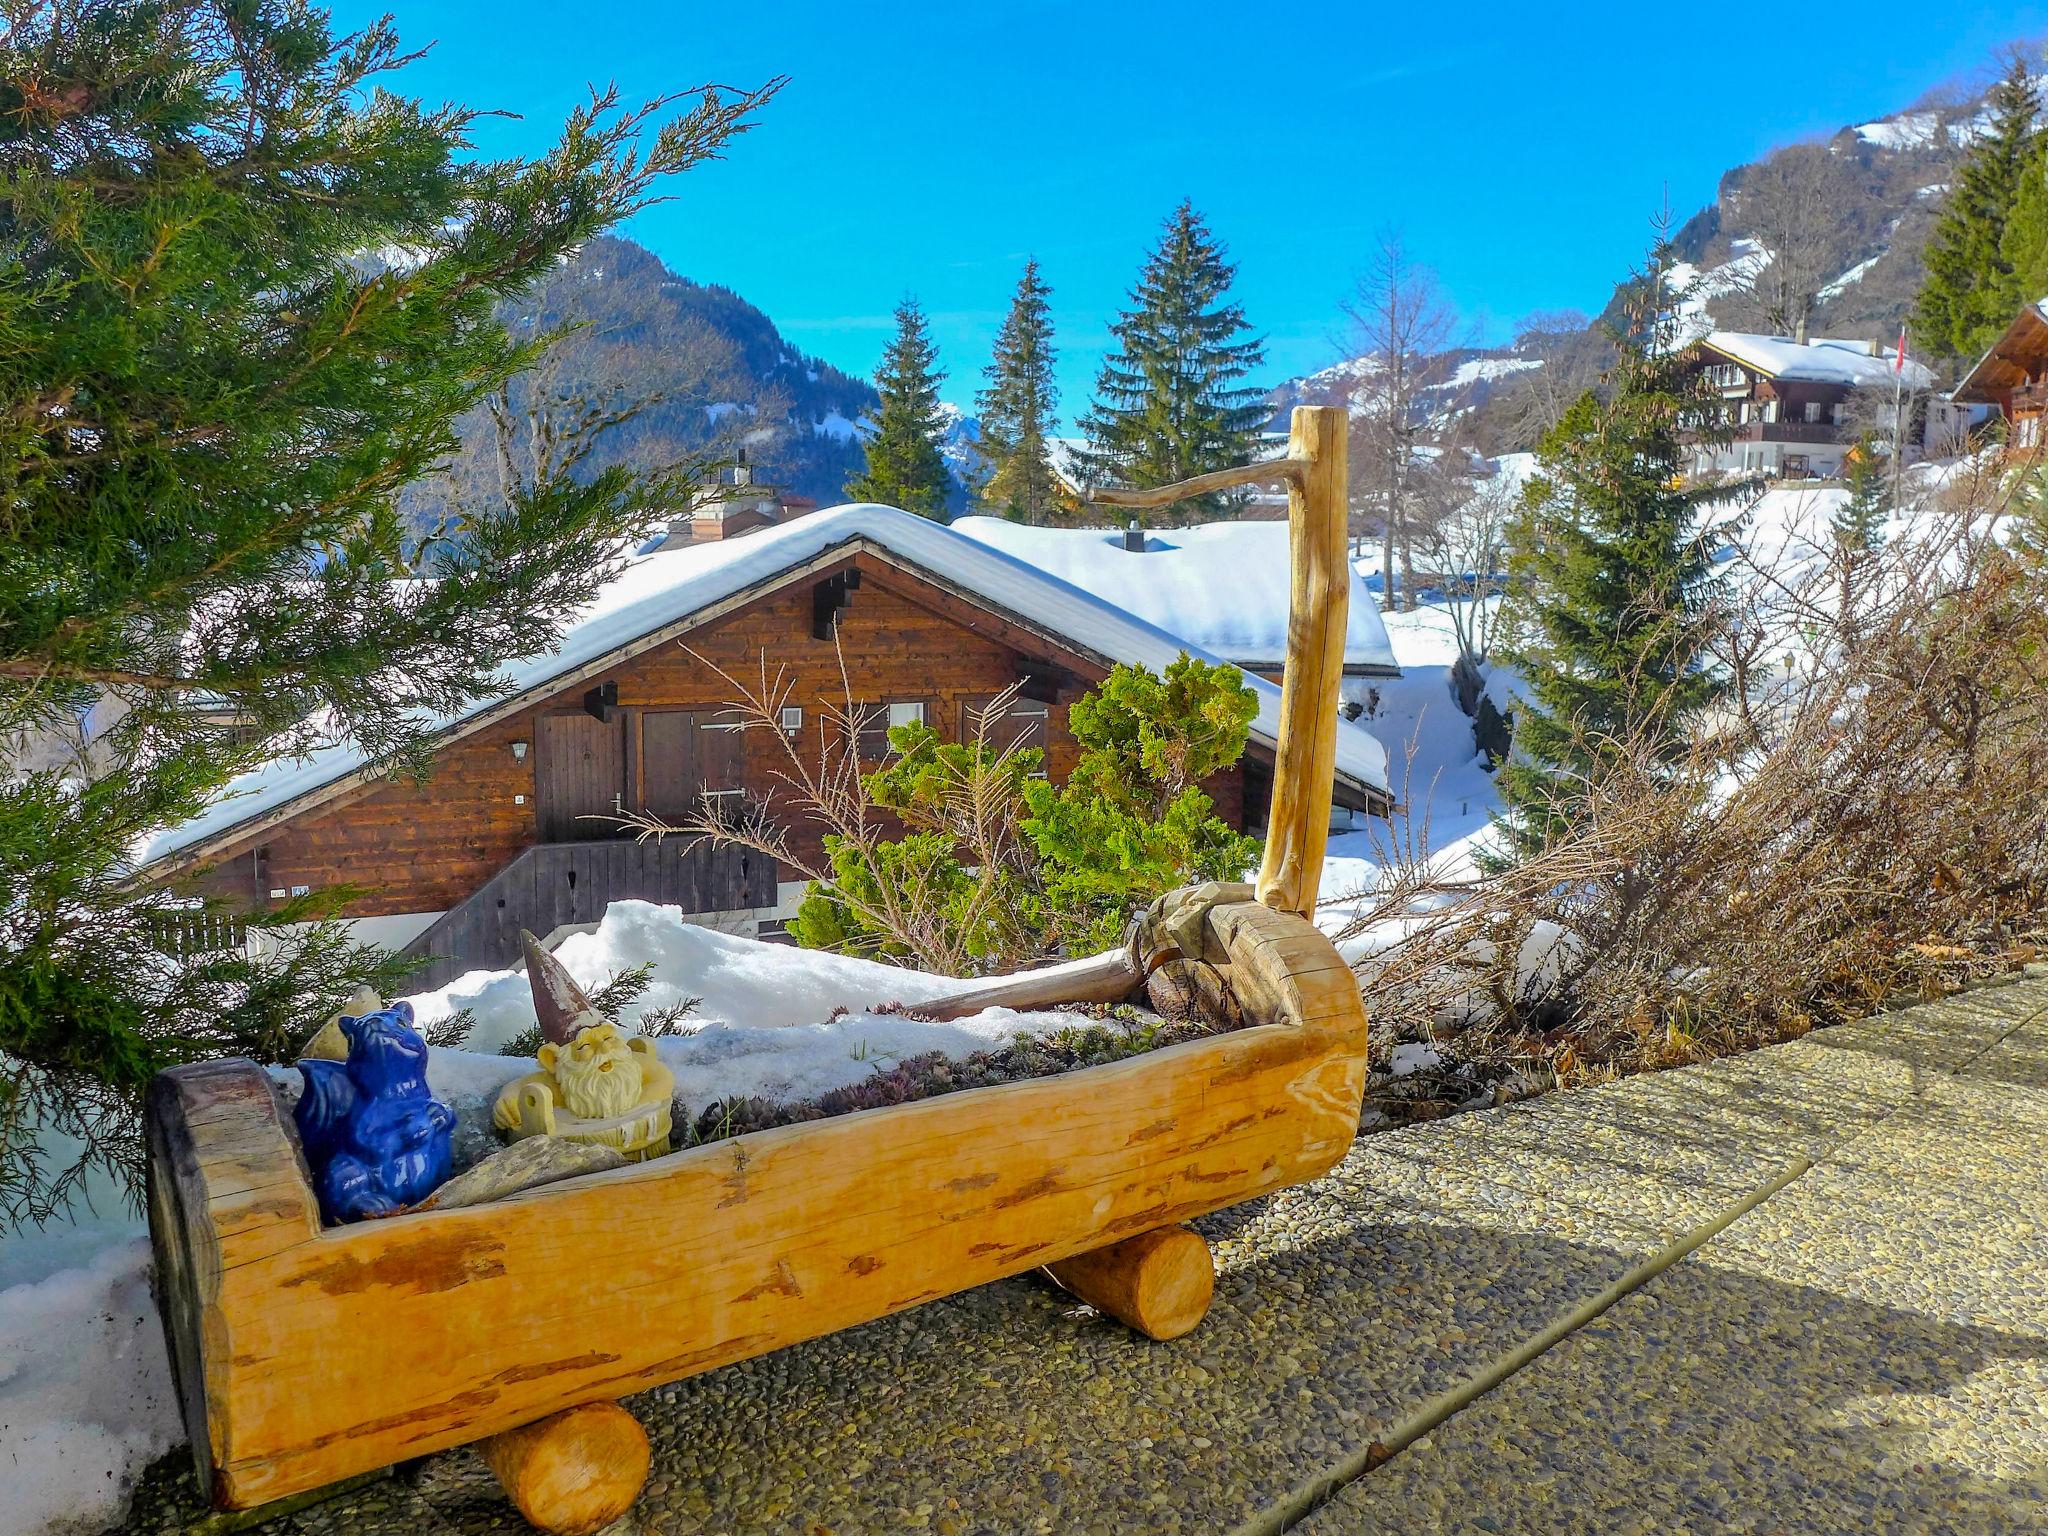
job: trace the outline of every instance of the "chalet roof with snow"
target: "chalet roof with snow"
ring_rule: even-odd
[[[737,539],[639,555],[569,625],[555,648],[504,667],[505,694],[476,702],[463,712],[422,722],[431,735],[454,737],[600,666],[623,651],[643,649],[795,574],[858,551],[870,551],[1105,663],[1126,662],[1162,669],[1184,651],[1211,662],[1226,659],[990,544],[921,517],[875,503],[839,506]],[[199,816],[153,835],[137,852],[142,865],[187,857],[251,822],[299,812],[361,781],[372,767],[357,749],[340,744],[298,760],[273,763],[235,780],[217,803]],[[1386,752],[1370,732],[1341,721],[1337,733],[1336,778],[1370,798],[1389,799]],[[1280,689],[1248,676],[1259,702],[1251,737],[1270,748],[1278,744]]]
[[[1125,532],[1112,529],[1058,529],[1028,526],[999,518],[976,516],[955,520],[953,531],[991,547],[1244,668],[1278,668],[1285,660],[1290,598],[1288,526],[1274,521],[1229,521],[1144,533],[1141,550],[1127,549]],[[1398,675],[1399,670],[1375,600],[1353,570],[1344,660],[1348,675]]]
[[[1766,377],[1801,382],[1832,384],[1856,388],[1892,385],[1896,377],[1894,355],[1885,354],[1875,343],[1857,340],[1817,338],[1805,343],[1787,337],[1713,330],[1697,343]],[[1934,383],[1934,374],[1924,366],[1909,359],[1905,363],[1905,384],[1911,388],[1927,388]]]
[[[2003,405],[2009,395],[2043,372],[2048,362],[2048,296],[2023,306],[2000,336],[1951,392],[1950,398],[1957,403],[1989,403]]]

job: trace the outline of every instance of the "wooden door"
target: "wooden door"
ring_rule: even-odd
[[[537,722],[535,786],[539,835],[542,842],[588,841],[621,835],[621,829],[608,819],[620,813],[625,789],[624,716],[618,715],[606,723],[586,713],[541,716]]]
[[[744,789],[744,736],[736,717],[721,711],[648,711],[641,716],[641,747],[638,799],[644,811],[672,823],[694,812],[701,797],[737,797]]]

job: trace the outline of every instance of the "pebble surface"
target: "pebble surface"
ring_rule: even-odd
[[[1816,1165],[1754,1211],[1388,1462],[1352,1482],[1296,1529],[1312,1532],[2040,1531],[2048,1521],[2048,1180],[2048,978],[2038,978],[1824,1032],[1756,1054],[1364,1137],[1331,1176],[1203,1220],[1220,1268],[1214,1308],[1197,1333],[1171,1344],[1145,1342],[1035,1277],[1004,1282],[627,1400],[654,1440],[647,1491],[614,1533],[1213,1532],[1255,1520],[1802,1157]],[[249,1529],[309,1536],[416,1536],[525,1530],[474,1453],[458,1450]],[[145,1484],[124,1531],[181,1531],[204,1514],[184,1472],[167,1466]]]

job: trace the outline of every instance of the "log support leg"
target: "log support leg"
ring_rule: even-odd
[[[613,1402],[578,1406],[484,1440],[477,1448],[521,1514],[536,1528],[553,1536],[588,1536],[619,1518],[630,1508],[648,1478],[652,1453],[646,1433],[630,1414]]]
[[[1187,1226],[1158,1229],[1049,1266],[1047,1272],[1058,1284],[1084,1301],[1155,1340],[1168,1340],[1187,1334],[1199,1324],[1209,1308],[1214,1288],[1214,1265],[1207,1242]]]

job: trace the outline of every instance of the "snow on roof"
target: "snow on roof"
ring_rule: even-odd
[[[1772,377],[1802,381],[1844,384],[1855,387],[1893,384],[1895,355],[1866,341],[1817,338],[1804,344],[1787,337],[1715,330],[1703,337],[1704,344]],[[1935,378],[1930,369],[1908,359],[1905,366],[1905,383],[1912,388],[1928,388]]]
[[[953,531],[998,550],[1225,659],[1249,666],[1279,666],[1285,659],[1290,589],[1287,524],[1272,521],[1218,522],[1146,534],[1143,552],[1126,551],[1122,531],[1110,529],[1059,529],[1028,526],[993,517],[975,516],[955,520]],[[1396,670],[1396,663],[1375,600],[1353,573],[1344,659],[1346,665]]]
[[[568,627],[554,650],[509,663],[501,672],[509,696],[527,693],[731,596],[751,590],[836,548],[864,542],[1098,656],[1161,670],[1184,650],[1204,660],[1224,659],[986,543],[896,508],[869,503],[840,506],[735,539],[637,556]],[[342,780],[366,764],[362,752],[347,744],[324,748],[302,759],[276,761],[235,780],[205,813],[147,839],[136,853],[140,865],[163,859]],[[1371,733],[1340,721],[1336,770],[1345,779],[1380,794],[1388,791],[1386,751]],[[1278,742],[1280,689],[1247,677],[1259,700],[1251,735],[1270,746]],[[420,720],[430,732],[446,731],[495,708],[502,699],[482,699],[457,714]]]

